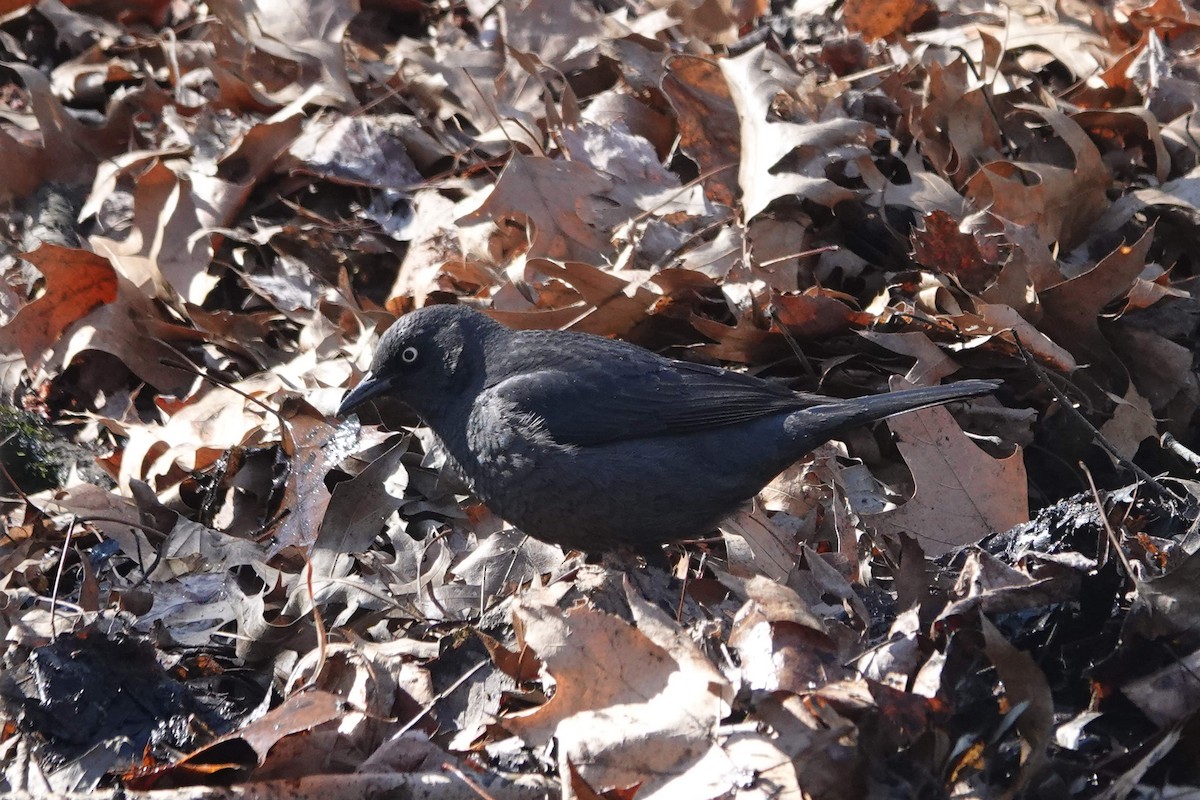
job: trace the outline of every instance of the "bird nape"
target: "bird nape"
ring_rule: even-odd
[[[368,373],[340,404],[339,417],[365,402],[387,396],[406,403],[429,425],[475,493],[491,510],[526,533],[541,540],[584,551],[643,550],[657,544],[707,535],[786,467],[844,430],[905,412],[992,393],[1000,381],[972,380],[842,400],[798,392],[742,373],[669,359],[627,343],[567,331],[515,331],[466,306],[440,305],[417,310],[398,319],[381,338]]]

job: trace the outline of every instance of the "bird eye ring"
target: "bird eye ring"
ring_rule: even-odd
[[[407,364],[410,364],[416,361],[418,356],[418,350],[414,347],[410,346],[403,349],[400,355],[403,362]]]

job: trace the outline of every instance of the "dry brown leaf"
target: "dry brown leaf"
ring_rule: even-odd
[[[90,242],[97,252],[108,256],[123,275],[149,294],[167,300],[177,296],[200,305],[220,278],[209,271],[218,231],[230,225],[250,193],[300,132],[302,117],[297,113],[279,115],[276,120],[256,125],[230,141],[228,149],[215,158],[213,164],[193,164],[178,158],[154,159],[147,170],[135,178],[133,228],[121,241],[107,236],[92,236]],[[127,158],[118,168],[99,171],[87,209],[98,210],[123,173],[140,164],[141,159]]]
[[[314,690],[293,695],[281,705],[239,731],[219,738],[175,763],[151,772],[132,775],[127,778],[127,784],[134,789],[167,788],[210,782],[213,775],[228,770],[235,774],[252,770],[261,764],[280,740],[298,734],[311,734],[313,729],[342,717],[347,712],[344,699],[333,693]],[[232,742],[240,743],[243,747],[229,747]]]
[[[748,599],[735,617],[728,642],[738,652],[741,679],[752,689],[773,692],[803,693],[843,678],[846,673],[836,644],[827,633],[824,625],[795,592],[769,578],[755,577],[745,583],[742,588]]]
[[[741,150],[737,111],[731,98],[729,85],[720,67],[711,60],[693,56],[682,55],[672,57],[667,63],[668,71],[662,80],[662,90],[669,100],[677,118],[681,150],[698,165],[706,196],[716,203],[729,207],[734,206],[738,192],[737,168]]]
[[[660,159],[667,156],[678,132],[674,118],[655,109],[626,91],[608,90],[592,97],[583,113],[583,119],[603,127],[622,126],[632,134],[650,142]]]
[[[913,247],[913,259],[922,266],[956,278],[965,290],[973,294],[980,294],[995,280],[1001,269],[1001,255],[995,241],[982,240],[976,232],[963,229],[951,215],[939,210],[933,210],[922,219],[923,226],[914,230],[910,237]]]
[[[1085,239],[1094,222],[1108,207],[1109,171],[1095,145],[1074,121],[1058,111],[1024,104],[1018,109],[1042,119],[1070,150],[1074,163],[1070,166],[1002,160],[988,162],[966,181],[963,193],[979,208],[984,208],[1015,223],[1033,226],[1045,247],[1058,243],[1069,249]]]
[[[751,513],[743,510],[722,522],[719,527],[729,553],[730,569],[740,575],[763,575],[780,582],[786,581],[796,562],[796,542],[766,516],[761,510],[756,508]]]
[[[1147,3],[1123,2],[1118,4],[1127,15],[1131,24],[1141,29],[1152,29],[1162,34],[1174,31],[1200,28],[1200,13],[1178,0],[1153,0]]]
[[[571,330],[603,336],[619,337],[627,334],[637,325],[645,320],[648,310],[660,296],[643,285],[631,283],[619,274],[604,270],[585,263],[570,261],[560,263],[539,259],[528,262],[529,268],[546,275],[557,277],[575,289],[591,309],[584,309],[567,325],[559,326]]]
[[[133,424],[123,425],[115,420],[109,423],[128,437],[117,478],[119,487],[127,491],[133,480],[145,481],[159,493],[176,484],[189,474],[206,469],[229,450],[252,438],[263,427],[264,411],[233,390],[222,387],[210,387],[202,393],[174,401],[160,400],[159,407],[166,419],[164,423],[152,425]],[[279,388],[279,380],[268,374],[234,385],[240,392],[263,399]]]
[[[307,171],[331,181],[353,185],[401,190],[418,185],[423,179],[407,152],[403,141],[396,136],[382,120],[349,116],[312,120],[290,146],[289,155],[295,160],[292,169]]]
[[[497,226],[512,221],[531,227],[528,256],[599,263],[612,248],[604,228],[593,215],[593,210],[612,187],[612,182],[585,164],[534,156],[517,155],[511,159],[483,205],[464,217],[464,222],[490,218]]]
[[[15,60],[8,60],[4,66],[16,73],[25,87],[32,119],[40,136],[40,143],[36,144],[17,127],[12,134],[0,129],[0,142],[4,156],[0,161],[0,196],[8,200],[23,198],[45,183],[55,181],[70,184],[84,183],[88,181],[98,161],[108,154],[108,147],[102,145],[97,131],[91,130],[68,112],[51,90],[49,83],[40,71]]]
[[[1124,393],[1123,367],[1100,328],[1100,315],[1105,306],[1127,293],[1144,267],[1153,239],[1153,230],[1146,232],[1135,244],[1124,245],[1103,258],[1091,270],[1039,293],[1046,313],[1039,327],[1057,343],[1071,352],[1079,361],[1088,363],[1093,369],[1109,376],[1110,386]]]
[[[307,552],[317,538],[331,495],[323,480],[328,468],[326,461],[326,449],[338,435],[338,431],[322,415],[301,399],[293,396],[286,399],[280,409],[283,448],[290,465],[280,504],[285,513],[276,529],[271,553],[276,553],[288,547],[296,546]]]
[[[763,0],[673,0],[668,0],[668,10],[679,22],[681,29],[688,35],[708,44],[727,45],[735,42],[740,28],[769,12],[769,4]]]
[[[81,483],[70,487],[55,497],[38,497],[33,506],[50,516],[66,511],[84,518],[93,515],[109,518],[104,520],[87,521],[90,525],[118,544],[124,553],[135,559],[141,554],[143,568],[149,566],[147,555],[156,551],[143,527],[143,521],[137,505],[130,499],[91,484]]]
[[[1005,17],[1005,28],[986,25],[970,25],[980,33],[989,35],[1002,42],[1009,53],[1030,48],[1037,48],[1048,53],[1072,72],[1077,79],[1085,80],[1094,75],[1103,67],[1108,57],[1107,44],[1095,31],[1063,15],[1057,19],[1052,15],[1025,16],[1021,13]],[[982,50],[975,51],[982,55]]]
[[[184,326],[164,321],[162,309],[114,270],[107,260],[88,252],[48,245],[31,254],[33,262],[44,262],[47,270],[47,294],[20,310],[12,324],[0,331],[0,342],[8,341],[2,349],[34,360],[27,365],[50,374],[58,373],[84,350],[105,351],[125,363],[134,374],[164,393],[185,393],[196,379],[184,371],[167,367],[165,360],[182,361],[174,346],[205,341],[205,334]]]
[[[196,200],[188,190],[189,186],[162,161],[157,161],[139,178],[135,195],[133,229],[121,242],[102,236],[92,237],[91,243],[97,252],[109,258],[121,274],[152,297],[170,298],[177,294],[189,302],[202,303],[219,278],[207,271],[213,254],[208,237],[193,238],[191,234],[201,228]]]
[[[991,614],[1011,613],[1067,601],[1078,596],[1080,586],[1077,573],[1066,570],[1044,570],[1036,579],[1023,571],[1010,566],[983,550],[977,548],[968,550],[952,592],[952,601],[939,612],[940,620],[973,615],[978,610]],[[1095,561],[1080,559],[1087,566],[1094,567]],[[1036,557],[1030,559],[1036,570]]]
[[[795,336],[802,339],[820,339],[843,333],[857,326],[864,326],[870,323],[870,316],[856,310],[846,303],[845,296],[815,286],[799,294],[772,294],[771,303],[778,313],[779,321]]]
[[[811,200],[827,206],[855,197],[855,191],[835,184],[824,173],[831,164],[865,155],[873,134],[871,126],[862,121],[845,118],[799,123],[779,119],[774,107],[780,95],[787,96],[786,85],[799,77],[777,57],[762,45],[738,57],[721,60],[720,67],[729,84],[730,95],[738,114],[741,137],[740,165],[738,174],[744,218],[748,220],[765,210],[772,201],[785,196]]]
[[[752,320],[744,317],[738,319],[734,325],[728,325],[709,318],[692,314],[690,321],[697,331],[710,338],[716,340],[716,344],[704,346],[703,350],[711,356],[726,361],[750,364],[766,360],[763,355],[782,343],[779,335],[761,327]]]
[[[937,12],[937,6],[927,0],[847,0],[843,7],[843,13],[846,25],[850,30],[858,32],[868,41],[887,38],[896,34],[908,32],[914,22],[928,14]]]
[[[983,87],[972,85],[966,63],[960,58],[944,66],[936,61],[928,65],[928,98],[923,107],[915,110],[914,134],[921,145],[921,151],[932,163],[939,174],[944,176],[956,187],[960,186],[975,174],[981,164],[991,162],[1000,157],[1003,145],[1000,129],[989,109]]]
[[[1135,108],[1131,109],[1083,111],[1073,115],[1072,119],[1084,129],[1094,141],[1099,142],[1103,154],[1114,159],[1119,152],[1126,158],[1140,152],[1140,158],[1146,162],[1147,168],[1153,166],[1153,175],[1160,184],[1168,179],[1171,168],[1171,160],[1162,132],[1160,124],[1149,109]]]
[[[1178,435],[1183,434],[1188,430],[1186,420],[1190,420],[1200,402],[1200,379],[1192,368],[1193,354],[1191,348],[1170,340],[1156,332],[1140,330],[1132,326],[1120,326],[1119,333],[1113,340],[1114,347],[1130,370],[1137,389],[1149,402],[1156,415],[1166,423],[1167,428]]]
[[[1132,679],[1123,685],[1119,691],[1157,726],[1170,726],[1188,719],[1200,705],[1200,683],[1196,679],[1197,671],[1200,667],[1200,653],[1192,652],[1146,675]]]
[[[1125,397],[1120,399],[1112,416],[1100,429],[1100,433],[1116,448],[1118,453],[1125,458],[1132,459],[1145,439],[1157,436],[1157,424],[1149,401],[1138,392],[1132,383],[1127,389]]]
[[[860,331],[859,335],[871,342],[892,351],[915,359],[914,363],[904,377],[909,383],[920,385],[934,385],[960,369],[960,365],[953,360],[924,333],[916,331],[905,333],[884,333],[876,331]]]
[[[1020,448],[1004,459],[994,459],[969,440],[945,408],[931,408],[898,416],[888,420],[888,426],[898,438],[897,446],[913,474],[916,489],[914,496],[897,509],[864,516],[864,520],[882,532],[893,534],[907,533],[916,536],[926,554],[936,556],[960,546],[973,543],[992,533],[1003,531],[1028,520],[1027,482]]]
[[[315,542],[310,562],[313,575],[325,578],[344,577],[351,568],[350,554],[366,550],[383,529],[385,520],[403,504],[408,482],[408,472],[400,460],[410,447],[409,436],[402,436],[398,441],[351,480],[335,485]]]
[[[518,51],[535,56],[543,62],[565,73],[594,66],[599,55],[597,45],[603,34],[611,35],[612,31],[606,31],[602,15],[590,5],[572,3],[564,4],[556,0],[533,0],[509,7],[507,17],[506,43]]]
[[[1055,705],[1046,675],[1031,655],[1014,647],[985,615],[980,613],[979,618],[984,637],[984,653],[995,667],[1007,697],[1013,707],[1025,706],[1015,723],[1023,740],[1020,771],[1016,785],[1023,786],[1033,778],[1046,759],[1046,749],[1052,740],[1055,717]]]
[[[359,8],[355,0],[302,0],[295,2],[280,0],[256,0],[252,2],[237,0],[215,0],[212,7],[222,20],[241,41],[226,51],[221,65],[227,69],[236,69],[240,79],[273,102],[283,105],[307,94],[311,102],[320,99],[331,105],[354,104],[355,96],[348,77],[342,43],[346,28]],[[289,66],[281,68],[277,61],[290,62]]]
[[[643,786],[639,797],[714,797],[730,789],[730,779],[716,746],[716,726],[727,707],[729,686],[693,643],[659,612],[630,596],[638,628],[613,616],[578,605],[564,613],[542,593],[525,592],[513,609],[522,644],[535,652],[555,680],[556,690],[549,702],[531,712],[504,718],[502,724],[529,743],[557,742],[562,780],[569,781],[571,764],[591,787],[601,788]]]
[[[1060,346],[1039,330],[1025,317],[1009,306],[1002,304],[974,303],[974,313],[965,313],[954,316],[950,320],[967,335],[1007,336],[1007,331],[1012,331],[1026,349],[1045,363],[1066,374],[1077,368],[1078,364],[1070,352]]]
[[[45,279],[45,290],[38,298],[21,308],[9,324],[0,329],[0,342],[7,340],[21,352],[30,370],[39,370],[51,347],[61,338],[68,328],[97,308],[116,301],[119,283],[113,267],[106,259],[86,251],[45,244],[37,250],[22,256],[41,272]]]

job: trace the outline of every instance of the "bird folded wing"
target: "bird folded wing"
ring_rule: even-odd
[[[497,402],[517,413],[531,415],[543,421],[546,430],[558,444],[586,447],[612,442],[682,434],[722,426],[738,424],[780,412],[792,411],[814,405],[814,399],[756,378],[696,365],[676,365],[644,371],[631,363],[628,370],[638,375],[623,376],[621,368],[597,381],[581,379],[580,373],[548,369],[508,377],[483,392],[480,402]]]

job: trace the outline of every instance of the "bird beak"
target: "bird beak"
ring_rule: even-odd
[[[336,415],[340,417],[344,416],[349,412],[366,401],[387,393],[392,388],[389,380],[377,377],[373,373],[368,371],[360,382],[344,397],[337,410]]]

